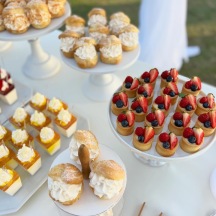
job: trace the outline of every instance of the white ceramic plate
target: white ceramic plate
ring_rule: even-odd
[[[54,203],[62,210],[75,216],[94,216],[104,212],[109,209],[116,205],[121,198],[124,192],[126,185],[127,178],[126,180],[125,178],[124,186],[123,188],[118,195],[113,198],[109,200],[105,200],[101,199],[94,195],[92,190],[89,185],[89,180],[84,180],[84,190],[82,194],[80,199],[72,205],[70,206],[65,206],[57,202]],[[122,161],[118,155],[112,150],[104,145],[100,145],[100,148],[101,152],[99,157],[98,160],[114,160],[122,166],[126,173],[126,169]],[[68,149],[66,149],[55,159],[51,166],[52,167],[58,164],[63,163],[71,163],[75,165],[81,170],[81,166],[72,160],[70,158]],[[48,185],[49,183],[49,178],[48,180]]]

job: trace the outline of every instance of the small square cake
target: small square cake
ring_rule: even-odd
[[[48,101],[46,97],[40,93],[37,92],[31,99],[29,103],[30,106],[34,109],[40,112],[44,111],[45,110],[46,110],[47,105],[47,101]]]
[[[17,94],[14,84],[9,83],[4,80],[0,79],[0,96],[1,100],[5,102],[5,103],[10,105],[14,103],[17,99]]]
[[[4,141],[2,142],[7,143],[9,140],[11,136],[11,131],[5,127],[1,125],[0,126],[0,142]]]

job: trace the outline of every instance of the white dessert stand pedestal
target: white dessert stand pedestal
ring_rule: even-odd
[[[10,42],[0,41],[0,52],[1,52],[5,51],[11,47],[12,43]]]
[[[47,34],[52,31],[57,29],[63,25],[64,21],[71,13],[71,9],[69,3],[67,2],[65,6],[65,13],[62,17],[56,18],[51,20],[51,24],[47,27],[43,29],[35,29],[31,27],[23,34],[18,35],[12,34],[6,31],[1,32],[0,35],[0,40],[3,41],[13,41],[28,40],[30,44],[31,48],[31,53],[26,60],[26,61],[23,66],[23,71],[25,75],[33,79],[44,79],[52,76],[59,72],[60,68],[60,63],[58,59],[53,56],[45,52],[42,48],[39,41],[39,37],[43,35]]]
[[[89,79],[84,81],[83,88],[83,92],[86,97],[92,100],[101,102],[104,101],[108,101],[110,98],[112,94],[114,89],[116,89],[121,85],[121,81],[116,75],[112,74],[125,69],[132,65],[138,59],[140,52],[140,47],[138,46],[135,50],[128,52],[123,52],[123,54],[122,59],[120,63],[116,65],[111,65],[102,63],[99,59],[99,61],[95,67],[96,68],[91,68],[83,69],[79,67],[76,63],[74,59],[66,58],[62,53],[62,58],[65,63],[69,66],[77,71],[79,71],[90,74]]]

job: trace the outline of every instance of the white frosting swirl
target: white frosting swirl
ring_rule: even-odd
[[[72,116],[71,115],[68,110],[62,109],[61,110],[58,114],[57,117],[59,121],[66,125],[70,122]]]
[[[90,32],[89,35],[94,38],[97,44],[98,44],[101,39],[107,37],[107,35],[102,33],[96,32]]]
[[[74,26],[66,25],[66,30],[68,30],[73,31],[82,35],[85,34],[85,27],[83,26]]]
[[[6,91],[9,87],[9,85],[6,81],[2,80],[2,85],[1,90],[2,92]]]
[[[61,110],[63,106],[62,102],[58,99],[56,99],[55,97],[51,99],[48,105],[49,108],[51,108],[51,110],[57,111]]]
[[[35,125],[43,125],[41,124],[45,123],[46,119],[45,115],[41,112],[38,112],[36,109],[35,112],[31,115],[30,122]]]
[[[126,32],[124,33],[123,33],[119,35],[119,39],[120,39],[123,45],[130,47],[132,47],[138,44],[138,33],[134,32]]]
[[[29,162],[35,157],[35,153],[33,149],[34,148],[29,147],[24,144],[23,147],[18,150],[17,157],[21,162]]]
[[[5,157],[9,155],[9,149],[4,145],[0,145],[0,158],[1,158]]]
[[[8,182],[12,179],[13,175],[12,171],[11,171],[7,169],[0,168],[0,186],[3,186],[7,184],[7,182]]]
[[[52,129],[48,127],[43,127],[40,132],[40,139],[43,141],[41,142],[47,143],[54,139],[55,134],[53,130],[54,129]]]
[[[97,54],[94,46],[92,45],[85,45],[87,46],[82,46],[77,49],[76,49],[75,53],[79,58],[84,59],[91,59],[95,58],[95,57]]]
[[[122,54],[122,48],[121,44],[117,44],[119,45],[112,45],[107,47],[105,46],[101,48],[100,47],[100,52],[102,53],[104,57],[108,58],[113,57],[111,58],[116,57]]]
[[[107,20],[106,17],[105,17],[101,15],[95,14],[97,15],[93,15],[89,18],[88,23],[88,25],[91,26],[95,24],[99,23],[103,25],[106,25],[107,24]]]
[[[65,52],[67,52],[71,51],[75,43],[76,39],[72,37],[63,37],[65,38],[61,38],[61,44],[60,49]]]
[[[25,142],[28,138],[28,132],[27,134],[26,130],[18,129],[14,131],[12,131],[12,139],[15,144],[20,143],[21,143]]]
[[[2,139],[5,135],[7,132],[4,126],[0,125],[0,139]]]
[[[27,116],[27,113],[24,108],[18,107],[15,111],[13,116],[13,120],[14,118],[16,122],[23,122]]]
[[[44,105],[46,103],[46,99],[45,96],[40,93],[37,92],[32,98],[31,101],[32,103],[37,105],[40,106]]]
[[[100,198],[103,197],[106,199],[110,199],[112,198],[119,193],[123,186],[123,180],[114,180],[108,179],[104,177],[93,172],[91,172],[89,178],[90,178],[90,182],[89,184],[93,189],[94,187],[94,194],[100,197]]]

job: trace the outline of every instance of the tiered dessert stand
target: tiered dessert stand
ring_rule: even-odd
[[[12,44],[12,43],[8,41],[6,42],[4,41],[0,41],[0,52],[2,52],[10,48]]]

